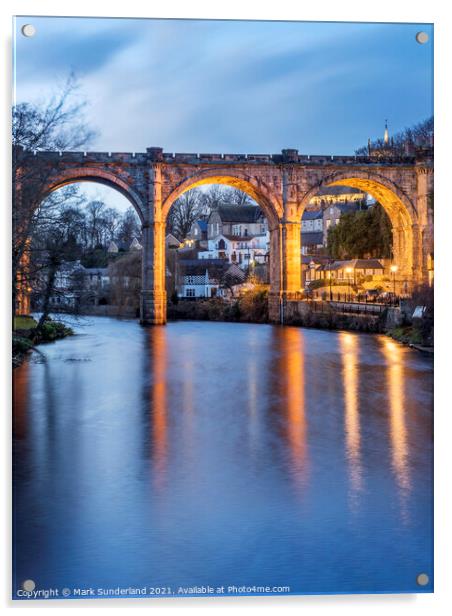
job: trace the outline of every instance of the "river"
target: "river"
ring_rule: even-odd
[[[431,592],[433,587],[432,494],[432,410],[433,367],[430,359],[383,336],[266,325],[210,322],[173,322],[164,327],[142,328],[134,321],[89,316],[75,323],[76,336],[39,347],[43,355],[35,353],[14,372],[14,543],[13,596],[27,578],[35,581],[37,589],[68,588],[72,597],[76,588],[159,587],[173,592],[190,587],[288,587],[290,593],[397,592]],[[415,582],[420,572],[429,575],[429,583],[421,587]]]

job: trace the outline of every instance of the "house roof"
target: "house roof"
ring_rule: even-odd
[[[197,226],[198,225],[202,232],[203,232],[207,231],[208,225],[207,220],[201,219],[200,219],[196,221]]]
[[[327,263],[322,266],[322,270],[340,270],[349,267],[354,270],[365,269],[379,269],[384,270],[384,267],[378,259],[353,259],[351,260],[345,260],[335,261],[331,263]]]
[[[301,236],[302,244],[303,245],[323,245],[323,232],[319,231],[321,232],[302,232]]]
[[[206,265],[211,266],[221,266],[225,264],[225,259],[179,259],[178,264],[180,268],[182,268],[199,265],[200,263],[205,269]]]
[[[230,279],[232,278],[243,282],[246,278],[246,274],[237,264],[233,263],[232,263],[225,272],[224,277],[229,277]]]
[[[215,210],[219,215],[223,222],[240,223],[254,223],[263,218],[263,214],[261,210],[258,206],[248,205],[242,205],[238,206],[232,205],[224,205]]]
[[[384,267],[378,259],[354,259],[349,262],[351,267],[353,267],[356,269],[384,269]]]
[[[305,210],[303,213],[302,217],[302,221],[312,220],[321,219],[323,218],[323,211],[321,210],[314,210],[308,211],[310,210]]]
[[[325,263],[329,261],[330,257],[323,255],[302,255],[302,263],[305,264],[309,265],[311,263],[318,265]]]
[[[183,260],[179,261],[179,271],[181,275],[202,276],[207,271],[210,280],[220,280],[229,266],[228,262],[222,259],[192,259],[188,260]]]
[[[182,243],[171,233],[168,233],[165,238],[165,240],[167,244],[171,242],[172,243],[177,244],[178,246]]]

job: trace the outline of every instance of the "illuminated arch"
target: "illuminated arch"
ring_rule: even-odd
[[[186,191],[199,186],[209,184],[221,184],[236,188],[246,193],[254,200],[258,203],[267,219],[270,229],[277,227],[279,219],[282,217],[282,203],[261,180],[257,180],[244,173],[236,172],[233,173],[219,169],[210,169],[207,171],[203,171],[195,173],[187,177],[177,186],[173,190],[164,201],[162,205],[162,220],[165,221],[168,215],[170,209],[174,202]]]
[[[325,177],[320,183],[310,189],[304,196],[298,208],[298,213],[300,220],[312,197],[322,188],[333,186],[348,186],[369,194],[379,202],[389,217],[393,232],[393,254],[395,263],[399,266],[401,275],[410,278],[416,275],[417,268],[416,257],[416,249],[419,239],[416,234],[418,216],[415,206],[405,193],[395,184],[387,178],[375,173],[357,170],[351,170],[334,173]]]
[[[389,179],[378,174],[361,171],[346,171],[332,174],[326,177],[318,184],[310,189],[304,196],[299,207],[299,215],[301,216],[308,205],[311,198],[317,194],[320,189],[331,186],[349,186],[370,194],[383,206],[389,217],[392,223],[396,225],[400,222],[407,225],[416,224],[418,218],[416,210],[412,202],[402,190]]]

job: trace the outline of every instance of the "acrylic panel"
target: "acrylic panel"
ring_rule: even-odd
[[[366,593],[424,593],[433,591],[433,24],[417,24],[24,17],[14,19],[13,196],[13,599],[56,599]]]

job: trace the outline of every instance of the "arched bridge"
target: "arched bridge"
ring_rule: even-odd
[[[250,195],[261,207],[268,220],[270,232],[270,317],[278,321],[281,304],[297,297],[301,288],[300,232],[301,218],[311,199],[322,186],[347,185],[372,194],[385,209],[392,223],[394,260],[401,278],[414,283],[427,282],[427,264],[433,252],[433,236],[432,215],[429,200],[433,190],[433,157],[431,148],[418,149],[403,157],[311,156],[300,154],[296,149],[286,149],[275,155],[165,153],[162,148],[151,147],[144,153],[70,152],[39,152],[27,159],[30,165],[38,163],[47,169],[45,195],[72,182],[92,181],[110,185],[127,197],[137,212],[143,226],[143,253],[141,323],[161,324],[166,322],[165,259],[165,222],[172,204],[184,191],[203,184],[218,183],[236,187]]]

